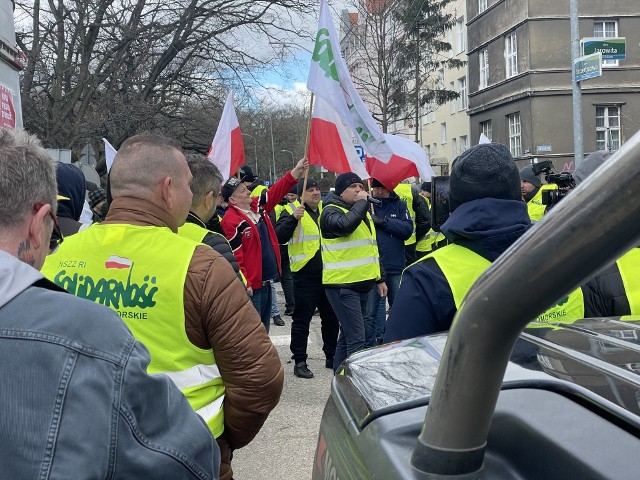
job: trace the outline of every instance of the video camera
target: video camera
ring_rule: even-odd
[[[547,160],[532,164],[532,170],[535,175],[545,174],[545,181],[549,184],[554,184],[558,186],[557,190],[542,190],[542,204],[550,206],[557,204],[558,202],[568,194],[571,189],[575,188],[575,181],[571,173],[567,172],[556,173],[553,164],[551,160]]]
[[[431,228],[435,231],[439,232],[442,225],[448,218],[450,214],[449,197],[449,176],[434,176],[431,180]]]

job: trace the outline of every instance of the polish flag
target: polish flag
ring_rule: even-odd
[[[419,177],[423,180],[428,181],[435,175],[424,150],[416,143],[406,138],[389,134],[385,134],[386,142],[392,150],[393,154],[387,163],[382,161],[373,156],[366,155],[366,167],[371,177],[376,179],[386,187],[389,191],[393,191],[398,184],[403,180],[412,176]]]
[[[309,150],[309,163],[322,166],[328,170],[337,173],[354,172],[362,179],[370,178],[351,140],[350,134],[337,114],[322,98],[316,97],[314,102]]]
[[[245,158],[243,141],[233,101],[233,93],[229,92],[220,121],[209,152],[207,157],[213,164],[217,166],[221,173],[224,181],[237,172],[240,166],[245,163]]]
[[[487,144],[491,143],[491,139],[490,141],[487,136],[483,133],[482,132],[479,138],[479,144]]]
[[[127,269],[131,267],[131,260],[127,258],[116,256],[118,255],[112,255],[105,261],[105,268],[110,269]]]

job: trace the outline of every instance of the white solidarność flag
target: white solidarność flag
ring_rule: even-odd
[[[366,152],[384,162],[388,162],[393,153],[387,144],[385,136],[372,117],[352,82],[350,78],[348,69],[340,53],[340,45],[330,13],[327,0],[321,0],[320,15],[314,50],[309,74],[306,87],[328,103],[351,129]]]
[[[337,173],[354,172],[362,179],[370,178],[351,140],[351,136],[338,115],[326,102],[317,96],[314,102],[309,150],[309,163],[322,166],[328,170]]]
[[[245,163],[244,147],[242,136],[234,106],[233,99],[233,93],[229,92],[218,127],[213,140],[207,157],[213,164],[217,166],[221,173],[224,181],[237,172],[240,166]]]

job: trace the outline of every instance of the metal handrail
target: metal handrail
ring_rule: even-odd
[[[637,192],[640,179],[640,131],[510,248],[480,277],[467,294],[454,320],[440,366],[423,427],[412,456],[412,465],[418,470],[439,475],[471,473],[481,468],[490,424],[510,355],[519,334],[526,325],[596,272],[638,244],[640,237],[640,196]]]

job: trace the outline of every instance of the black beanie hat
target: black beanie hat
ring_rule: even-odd
[[[426,191],[430,193],[431,193],[431,182],[423,182],[421,185],[421,190]]]
[[[532,165],[527,165],[521,169],[519,173],[520,179],[529,183],[540,189],[541,186],[541,180],[538,176],[534,174]]]
[[[373,179],[371,185],[372,189],[373,188],[379,187],[386,188],[381,182],[376,179]]]
[[[344,191],[347,188],[351,185],[355,183],[361,183],[362,181],[360,177],[356,174],[352,172],[341,173],[336,179],[335,184],[335,193],[340,196]]]
[[[504,145],[496,143],[476,145],[465,151],[453,162],[450,180],[450,208],[452,212],[462,204],[476,199],[489,198],[515,200],[521,200],[520,178],[518,169],[508,148]]]
[[[296,183],[290,190],[288,193],[298,195],[298,187]]]
[[[301,178],[295,188],[297,189],[296,193],[300,196],[302,195],[303,191],[304,182],[304,178]],[[306,189],[309,189],[314,187],[318,187],[318,184],[316,180],[312,178],[308,178],[307,180]]]

